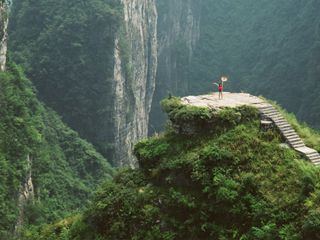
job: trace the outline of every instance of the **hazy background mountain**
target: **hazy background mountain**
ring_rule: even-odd
[[[158,69],[158,91],[164,92],[161,96],[167,95],[166,91],[177,95],[193,94],[199,94],[212,91],[213,87],[212,82],[218,79],[223,74],[229,75],[230,80],[226,85],[226,91],[243,91],[265,96],[279,102],[283,106],[291,112],[295,113],[299,119],[306,122],[315,127],[320,127],[319,114],[320,98],[319,94],[320,82],[320,17],[318,13],[320,9],[320,2],[315,0],[300,1],[296,0],[287,0],[255,1],[251,0],[237,1],[219,1],[203,0],[194,2],[190,9],[185,11],[185,15],[180,15],[175,11],[159,2],[159,22],[168,21],[170,11],[183,24],[190,24],[185,28],[181,27],[177,30],[183,31],[177,39],[171,43],[169,56],[173,54],[177,62],[164,61],[170,67]],[[191,31],[195,24],[189,19],[198,19],[200,28],[195,30],[191,37],[186,37],[185,31]],[[167,85],[163,90],[163,85],[169,78],[173,86]],[[190,41],[197,44],[191,49],[186,47]],[[170,68],[171,79],[164,75]],[[171,1],[171,6],[180,1]],[[168,33],[174,24],[169,24]],[[191,62],[187,60],[191,52]],[[159,27],[160,35],[164,30]],[[184,3],[184,7],[189,3]]]

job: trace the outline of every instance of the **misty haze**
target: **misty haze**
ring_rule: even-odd
[[[320,239],[320,13],[320,0],[77,0],[0,0],[0,240],[72,240],[143,240],[193,240],[212,239],[271,240]]]

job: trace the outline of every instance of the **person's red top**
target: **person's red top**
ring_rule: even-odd
[[[220,85],[219,84],[218,89],[220,92],[223,91],[223,87],[224,86]]]

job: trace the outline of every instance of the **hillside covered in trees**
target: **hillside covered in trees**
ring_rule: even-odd
[[[318,209],[320,189],[317,183],[320,179],[320,170],[299,157],[293,150],[281,146],[281,137],[277,131],[261,131],[259,124],[260,120],[256,109],[249,107],[226,109],[216,112],[208,109],[182,105],[177,98],[163,101],[163,107],[176,127],[167,129],[165,133],[140,142],[135,148],[135,153],[139,160],[140,169],[120,171],[114,179],[103,184],[97,191],[91,205],[85,213],[59,221],[54,224],[26,230],[24,239],[164,239],[306,239],[319,239],[319,209]],[[198,130],[189,135],[178,133],[175,129],[187,125]],[[312,134],[308,136],[320,140],[320,134]],[[295,118],[287,116],[290,122],[296,122]],[[300,131],[302,127],[298,123],[296,127]]]
[[[41,104],[36,98],[32,84],[24,75],[22,69],[11,63],[5,72],[0,72],[0,168],[0,239],[11,239],[15,226],[20,228],[24,225],[38,224],[53,221],[85,207],[94,188],[103,180],[112,177],[113,171],[106,159],[96,152],[92,145],[81,139],[78,134],[66,126],[55,112]]]

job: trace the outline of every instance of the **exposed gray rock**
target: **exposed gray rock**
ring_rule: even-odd
[[[3,71],[5,70],[6,63],[7,45],[7,37],[8,19],[8,8],[9,6],[7,2],[0,2],[0,70]]]
[[[27,170],[27,174],[25,180],[22,184],[20,192],[18,198],[18,210],[19,212],[16,225],[15,228],[15,236],[19,235],[20,230],[23,225],[25,208],[26,204],[34,199],[34,188],[32,180],[32,161],[30,157],[30,155],[28,155],[26,164]]]
[[[124,34],[119,36],[115,41],[114,85],[115,91],[114,116],[114,122],[115,150],[114,163],[119,166],[128,165],[134,168],[137,164],[132,152],[134,144],[141,138],[147,137],[148,133],[149,115],[155,87],[155,82],[157,66],[157,12],[155,0],[122,0],[124,16]],[[125,41],[127,49],[121,49],[120,41]]]
[[[158,23],[158,66],[156,90],[152,109],[151,118],[152,129],[161,130],[166,116],[161,113],[159,102],[170,93],[177,96],[181,96],[188,93],[189,85],[186,79],[191,61],[200,36],[200,24],[201,0],[158,0],[157,5],[159,14]]]

